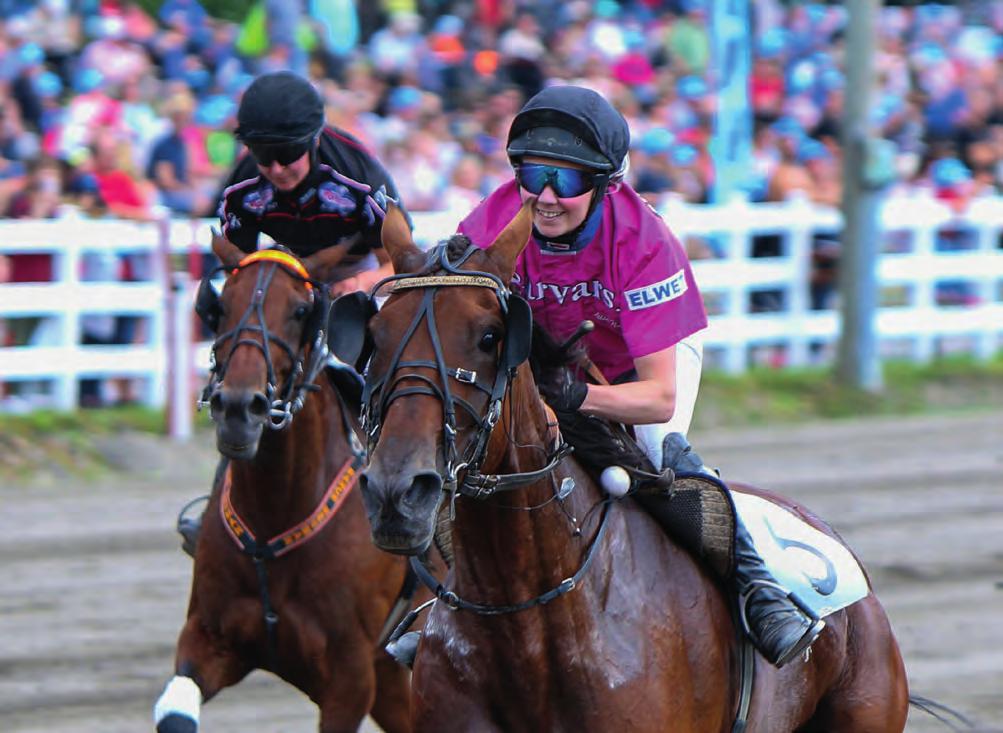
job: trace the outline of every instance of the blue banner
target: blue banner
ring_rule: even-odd
[[[752,182],[752,151],[753,117],[749,99],[749,82],[751,59],[751,14],[748,0],[723,0],[707,4],[710,10],[712,54],[711,78],[716,84],[717,101],[710,152],[714,163],[715,177],[710,196],[712,203],[725,201],[736,193],[747,193]]]

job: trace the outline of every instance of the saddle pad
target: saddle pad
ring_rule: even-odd
[[[849,550],[837,540],[813,527],[788,510],[761,497],[732,490],[731,495],[738,513],[753,540],[756,549],[778,582],[797,595],[799,599],[822,619],[866,596],[870,591],[862,568]]]

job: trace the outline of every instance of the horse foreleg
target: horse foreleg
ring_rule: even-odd
[[[376,692],[376,681],[369,644],[363,638],[342,640],[339,650],[332,653],[325,668],[317,670],[316,684],[310,696],[320,709],[319,733],[355,733],[372,707]]]
[[[154,707],[154,719],[157,733],[194,733],[198,732],[201,705],[213,697],[219,690],[237,683],[251,671],[251,667],[237,656],[222,639],[211,636],[204,628],[197,617],[190,617],[180,635],[177,647],[175,666],[175,675],[168,683]]]
[[[376,697],[370,714],[385,733],[411,733],[410,717],[410,671],[381,650],[374,663],[376,675]]]

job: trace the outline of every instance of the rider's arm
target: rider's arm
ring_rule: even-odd
[[[676,347],[670,347],[633,360],[638,376],[637,381],[613,385],[590,385],[580,411],[628,424],[663,423],[671,419],[675,407],[676,385]]]
[[[257,249],[259,234],[259,225],[256,217],[248,215],[241,205],[244,193],[240,188],[241,184],[258,177],[257,169],[249,155],[244,154],[235,165],[220,194],[220,201],[217,211],[220,221],[220,231],[228,240],[249,254]]]

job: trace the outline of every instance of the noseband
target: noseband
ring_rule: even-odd
[[[445,489],[454,495],[458,493],[482,499],[495,492],[533,482],[549,474],[572,449],[561,442],[554,448],[545,467],[536,471],[515,474],[485,475],[478,472],[487,452],[488,439],[501,414],[503,400],[518,367],[528,356],[532,322],[528,304],[506,286],[498,276],[488,272],[459,269],[479,247],[471,244],[455,263],[449,260],[446,245],[441,245],[429,253],[432,273],[422,275],[400,274],[384,279],[373,288],[374,294],[384,288],[390,294],[413,289],[424,290],[422,303],[392,356],[387,371],[377,379],[368,373],[363,396],[362,424],[367,436],[367,448],[370,454],[379,438],[383,417],[393,400],[409,395],[422,394],[434,397],[443,405],[443,457],[445,468]],[[443,287],[480,287],[492,290],[497,298],[506,322],[506,334],[493,383],[487,384],[479,379],[476,370],[446,365],[433,307],[435,294]],[[403,351],[424,319],[436,360],[402,360]],[[457,452],[456,404],[467,411],[476,423],[477,433],[462,457]],[[450,388],[451,380],[472,386],[487,396],[487,408],[483,415],[468,401],[454,394]],[[434,370],[439,376],[439,384],[418,370]],[[398,385],[405,380],[416,380],[421,384],[403,387]],[[465,469],[466,475],[458,486],[457,474]]]
[[[330,303],[324,285],[311,279],[302,263],[290,253],[280,250],[270,249],[257,251],[242,260],[229,274],[260,263],[269,265],[258,270],[253,296],[236,326],[215,338],[210,353],[210,376],[198,403],[199,409],[209,404],[210,398],[222,385],[230,361],[239,346],[247,345],[262,351],[267,373],[266,397],[271,405],[267,427],[277,430],[285,428],[303,405],[307,393],[319,389],[313,382],[325,363],[327,355],[326,318]],[[264,312],[265,297],[279,267],[304,284],[311,297],[311,311],[304,323],[304,337],[298,349],[294,349],[284,339],[268,330]],[[209,281],[213,275],[226,268],[221,266],[212,271],[201,283],[196,310],[208,326],[218,322],[221,312],[218,299]],[[293,366],[281,390],[277,389],[277,376],[273,365],[270,347],[273,343],[286,352]],[[217,357],[223,343],[228,340],[233,341],[222,361]],[[308,343],[312,346],[309,358],[304,357]],[[257,316],[258,325],[248,324],[252,316]],[[245,337],[244,333],[260,335],[260,339]]]

